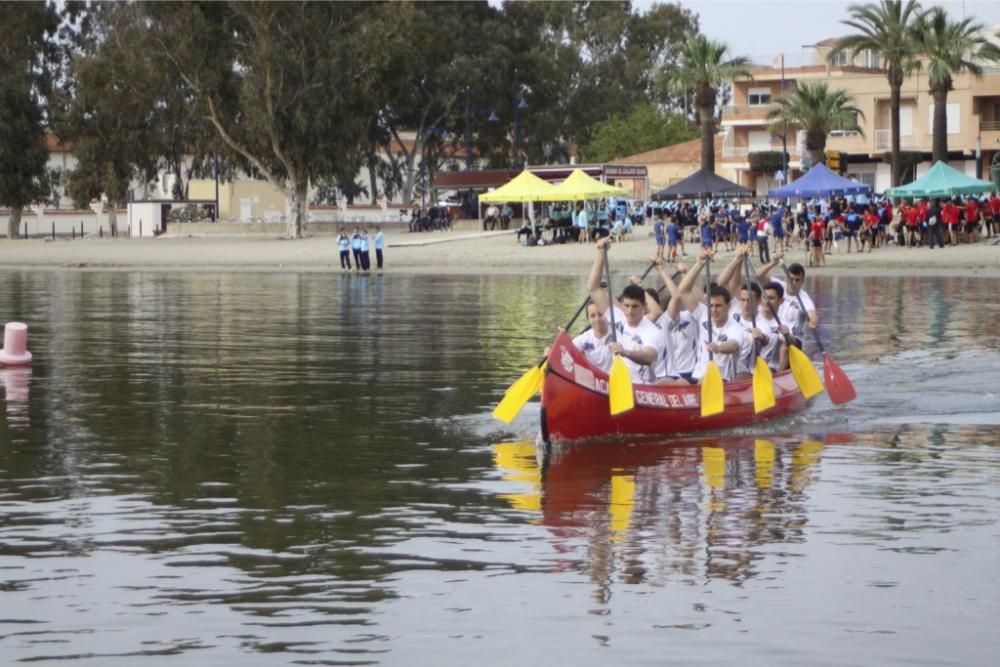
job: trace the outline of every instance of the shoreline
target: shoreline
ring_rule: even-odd
[[[293,241],[270,237],[168,237],[136,239],[58,239],[0,240],[0,270],[96,271],[295,272],[321,272],[342,274],[334,236],[322,235]],[[419,232],[393,231],[386,234],[385,269],[381,274],[508,275],[583,275],[588,269],[594,253],[594,244],[568,244],[526,248],[516,242],[514,232]],[[925,275],[1000,277],[1000,247],[991,240],[940,249],[884,247],[865,254],[844,252],[843,241],[839,252],[828,256],[826,267],[806,267],[809,275],[863,275],[896,276]],[[655,249],[653,239],[640,235],[647,230],[641,228],[635,239],[612,245],[611,256],[616,273],[632,272],[647,265]],[[786,261],[807,264],[805,251],[800,246],[786,253]],[[724,261],[732,255],[731,251],[719,251],[716,261]],[[697,248],[688,243],[688,261],[693,260]]]

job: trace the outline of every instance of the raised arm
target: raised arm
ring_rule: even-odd
[[[681,283],[678,287],[680,299],[672,299],[668,311],[672,319],[676,319],[682,306],[688,311],[693,312],[701,301],[701,295],[695,292],[694,286],[704,266],[709,253],[708,251],[702,250],[696,262],[685,275]]]
[[[610,297],[606,288],[601,286],[601,282],[604,266],[604,250],[610,246],[610,236],[597,242],[597,252],[588,277],[587,288],[592,301],[597,307],[600,313],[603,314],[607,311],[610,304]]]
[[[759,268],[757,275],[758,281],[763,285],[767,284],[769,272],[779,264],[783,256],[782,252],[776,252],[772,257],[770,261]]]
[[[738,295],[740,290],[741,284],[740,276],[744,255],[738,250],[731,261],[723,270],[716,281],[718,285],[726,288],[731,294]]]

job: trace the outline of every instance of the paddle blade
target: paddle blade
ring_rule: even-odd
[[[789,351],[789,361],[792,372],[798,386],[804,397],[808,399],[822,392],[824,387],[814,366],[811,361],[798,347],[790,346]]]
[[[843,404],[851,401],[855,399],[857,395],[854,387],[850,380],[837,364],[828,355],[824,353],[824,377],[827,391],[831,401],[835,404]]]
[[[511,423],[523,406],[540,389],[544,372],[541,366],[533,366],[530,370],[526,371],[508,390],[492,413],[495,418],[505,423]]]
[[[758,356],[756,360],[753,375],[753,381],[752,385],[755,413],[760,413],[774,406],[775,402],[773,379],[772,372],[763,358]]]
[[[634,406],[634,398],[631,378],[627,367],[621,357],[616,355],[613,361],[609,377],[609,392],[610,414],[615,415],[631,410]]]
[[[715,362],[709,361],[706,371],[701,383],[701,416],[706,417],[724,412],[724,394],[723,381],[720,370]]]

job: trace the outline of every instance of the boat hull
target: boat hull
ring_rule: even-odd
[[[725,383],[724,412],[704,418],[700,413],[700,385],[633,385],[635,408],[615,416],[610,415],[608,399],[608,375],[591,365],[575,347],[567,334],[561,333],[550,350],[542,392],[542,434],[549,441],[569,441],[622,436],[637,437],[669,437],[712,430],[733,428],[771,420],[802,410],[807,404],[789,370],[774,374],[775,406],[759,414],[754,412],[751,378]]]

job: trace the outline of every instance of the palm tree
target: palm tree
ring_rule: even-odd
[[[680,67],[671,78],[671,87],[679,92],[694,87],[701,131],[701,168],[711,172],[715,172],[715,117],[718,89],[725,83],[740,77],[752,78],[749,59],[744,57],[727,58],[729,48],[726,44],[712,40],[700,34],[689,37],[680,49]]]
[[[852,106],[853,98],[843,90],[830,91],[826,82],[802,82],[797,84],[790,92],[775,99],[777,106],[768,113],[768,119],[781,121],[798,126],[806,132],[806,145],[812,165],[822,162],[827,138],[831,130],[842,129],[863,132],[856,122],[858,117],[864,118],[863,112],[859,108]]]
[[[973,22],[970,17],[958,22],[951,22],[943,8],[936,7],[920,17],[913,28],[921,55],[925,56],[929,83],[929,91],[934,100],[932,161],[947,161],[947,119],[946,109],[948,93],[953,89],[953,75],[966,71],[978,78],[984,74],[980,62],[1000,60],[1000,48],[989,42],[983,35],[984,26]]]
[[[900,106],[901,88],[906,75],[918,67],[916,42],[913,37],[912,28],[920,14],[920,5],[914,0],[880,0],[879,4],[851,5],[848,10],[852,19],[841,21],[861,33],[844,37],[836,42],[828,55],[831,62],[837,55],[847,52],[852,59],[865,50],[877,55],[885,70],[890,89],[892,186],[898,185],[900,181]]]

